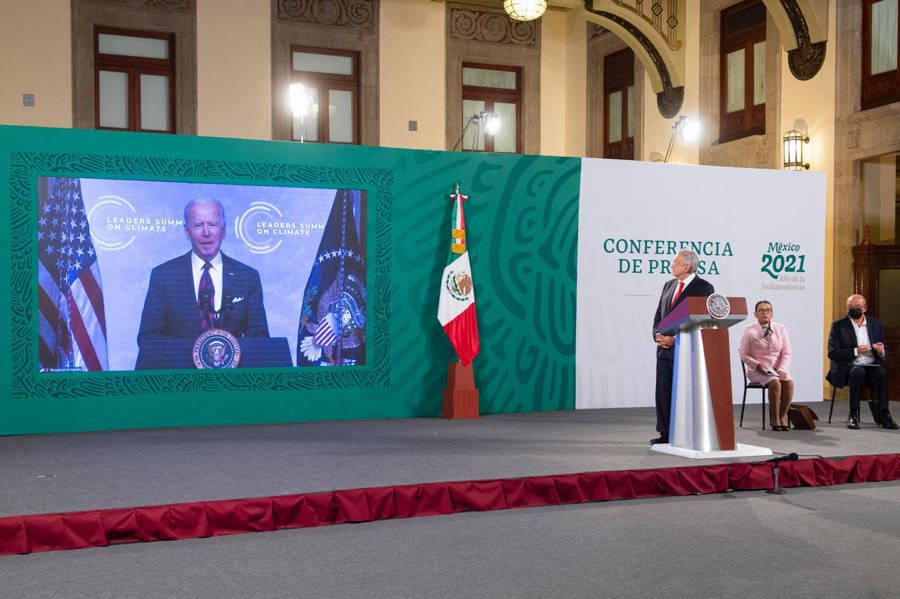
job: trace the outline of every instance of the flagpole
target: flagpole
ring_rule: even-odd
[[[449,258],[441,279],[441,290],[438,309],[438,318],[457,354],[457,360],[449,363],[447,382],[442,394],[443,404],[442,417],[451,419],[479,417],[479,392],[475,384],[472,362],[479,349],[473,287],[468,252],[462,202],[468,198],[461,194],[459,180],[454,183],[454,193],[450,196],[454,201],[454,211],[451,221]]]

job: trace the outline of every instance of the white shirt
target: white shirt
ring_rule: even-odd
[[[687,286],[691,283],[694,278],[696,278],[696,273],[690,273],[686,278],[681,281],[676,281],[675,289],[673,293],[672,299],[670,302],[675,300],[676,296],[680,297],[680,294],[678,294],[678,287],[679,283],[683,283],[682,290],[681,288],[682,293]]]
[[[857,325],[855,321],[850,319],[855,331],[857,342],[857,346],[864,345],[871,345],[866,324],[868,324],[864,316],[861,325]],[[871,352],[864,354],[859,353],[858,348],[855,351],[857,356],[854,361],[854,364],[859,365],[867,365],[875,363],[875,360]],[[875,351],[874,348],[870,351]]]
[[[685,287],[686,287],[697,277],[696,273],[691,273],[683,280],[684,286]]]
[[[210,267],[209,271],[214,288],[214,309],[217,311],[221,309],[223,295],[222,291],[223,287],[223,278],[222,255],[219,251],[214,258],[210,261]],[[191,254],[191,260],[195,297],[198,298],[200,279],[202,275],[205,261],[192,251]]]

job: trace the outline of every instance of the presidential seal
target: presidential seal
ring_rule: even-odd
[[[229,332],[223,329],[214,328],[202,333],[195,342],[193,348],[193,361],[197,369],[215,369],[234,368],[238,366],[241,355],[241,349],[237,339]]]
[[[730,304],[727,298],[720,294],[715,293],[707,297],[707,309],[710,316],[715,319],[720,320],[726,318],[730,313]]]

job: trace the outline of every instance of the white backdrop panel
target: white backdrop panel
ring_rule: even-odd
[[[793,347],[792,374],[796,382],[795,401],[821,401],[823,367],[825,175],[821,173],[693,166],[609,160],[583,159],[579,215],[576,361],[576,408],[654,406],[655,348],[650,330],[662,286],[671,277],[668,266],[677,250],[686,244],[700,253],[702,275],[724,296],[745,296],[751,313],[756,302],[764,298],[773,302],[775,321],[786,324]],[[740,403],[743,388],[737,353],[743,327],[753,321],[753,317],[730,328],[733,398]],[[758,404],[759,392],[747,398]]]

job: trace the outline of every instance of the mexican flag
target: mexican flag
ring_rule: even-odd
[[[455,202],[451,232],[451,246],[447,264],[441,277],[438,319],[463,365],[470,364],[479,351],[479,340],[476,315],[474,289],[471,268],[466,243],[465,223],[462,202],[468,197],[459,194],[458,190],[450,196]]]

